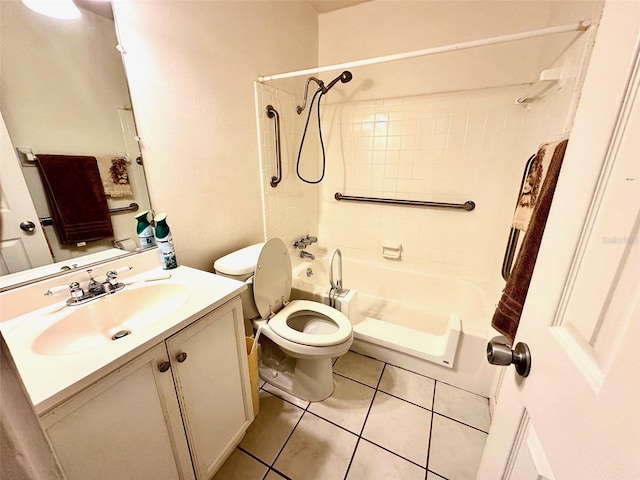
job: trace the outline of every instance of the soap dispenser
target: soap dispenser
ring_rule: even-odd
[[[139,239],[141,249],[144,249],[152,247],[156,245],[153,229],[148,219],[149,210],[146,210],[134,217],[137,221],[137,232]]]
[[[172,269],[178,266],[171,234],[170,229],[166,221],[167,213],[159,213],[154,217],[155,225],[155,231],[156,241],[158,246],[162,268],[166,270]]]

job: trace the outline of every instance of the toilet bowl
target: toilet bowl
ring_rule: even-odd
[[[292,270],[289,255],[285,244],[277,237],[263,244],[257,244],[232,253],[216,261],[214,267],[215,273],[246,281],[249,288],[243,300],[243,311],[245,318],[252,321],[255,328],[261,331],[261,358],[259,364],[260,377],[265,381],[301,399],[309,401],[319,401],[331,396],[334,388],[332,370],[333,359],[347,353],[353,341],[353,330],[350,320],[339,311],[321,303],[305,300],[289,300],[291,292]]]

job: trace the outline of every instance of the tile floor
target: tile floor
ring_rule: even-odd
[[[490,423],[488,399],[354,352],[349,352],[337,360],[334,366],[335,392],[328,400],[315,403],[304,402],[264,383],[260,391],[260,412],[238,447],[216,475],[214,480],[276,480],[281,479],[304,480],[373,480],[377,479],[426,480],[471,480],[475,478]]]

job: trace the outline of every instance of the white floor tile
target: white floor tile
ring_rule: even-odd
[[[274,465],[276,469],[294,480],[342,480],[345,475],[358,437],[311,414],[306,412]]]
[[[267,464],[271,465],[303,413],[303,410],[267,392],[260,391],[260,412],[248,429],[245,436],[241,442],[240,446]]]
[[[431,410],[433,405],[433,396],[435,381],[429,378],[391,365],[387,365],[384,370],[378,389]]]
[[[345,376],[351,379],[358,381],[375,388],[377,386],[384,364],[384,363],[374,359],[349,351],[338,359],[333,368],[334,372]]]
[[[362,384],[334,374],[335,389],[333,395],[324,401],[311,404],[308,410],[358,435],[361,433],[365,420],[375,392],[375,389],[366,386]]]
[[[426,480],[441,480],[445,478],[431,472],[427,472],[427,475]]]
[[[425,469],[421,468],[414,464],[362,439],[361,439],[357,447],[355,455],[348,473],[347,480],[370,480],[375,479],[396,480],[424,480],[425,476]]]
[[[303,409],[306,409],[310,402],[299,398],[292,395],[266,382],[265,382],[262,388],[263,390],[273,394]]]
[[[437,412],[466,424],[488,432],[490,424],[489,402],[487,398],[477,395],[443,383],[437,382],[436,389],[434,407],[434,411]]]
[[[428,469],[449,479],[456,480],[475,480],[487,434],[447,418],[434,414],[431,436],[431,443]]]
[[[381,392],[377,392],[373,404],[366,422],[362,436],[367,439],[389,450],[422,466],[426,466],[431,420],[431,412],[419,407]]]
[[[264,480],[285,480],[285,477],[284,477],[280,475],[276,472],[272,470],[266,475],[268,476],[264,477]]]
[[[213,480],[236,480],[240,479],[249,480],[261,480],[269,468],[240,450],[236,449],[227,460],[213,478]]]

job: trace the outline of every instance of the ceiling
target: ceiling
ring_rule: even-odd
[[[326,13],[345,8],[369,1],[371,0],[307,0],[307,3],[313,8],[316,13],[321,14]],[[106,18],[113,20],[110,1],[106,0],[73,0],[76,5],[83,9]]]
[[[90,12],[112,21],[114,20],[111,4],[109,1],[99,0],[73,0],[77,7]]]
[[[308,0],[308,2],[317,13],[320,14],[326,13],[355,5],[366,2],[371,0]]]

